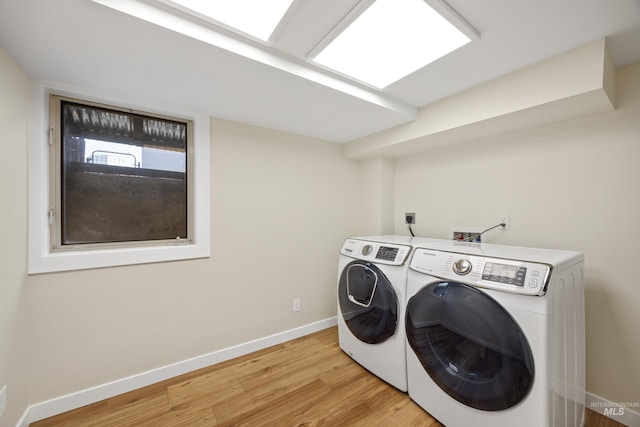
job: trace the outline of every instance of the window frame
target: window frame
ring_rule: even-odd
[[[90,92],[55,83],[32,82],[30,106],[29,143],[29,238],[29,253],[28,274],[55,272],[203,258],[210,257],[210,119],[208,115],[182,111],[174,106],[145,100],[143,95],[133,99],[127,96],[118,98],[98,92]],[[58,215],[50,217],[51,208],[55,213],[59,212],[59,183],[52,182],[52,171],[56,169],[49,153],[51,145],[55,145],[54,135],[50,132],[50,121],[51,113],[50,98],[51,94],[83,103],[140,114],[165,118],[177,118],[192,123],[192,144],[187,146],[187,170],[191,169],[192,179],[188,180],[188,202],[191,206],[188,223],[188,239],[117,243],[82,244],[81,247],[54,249],[56,238],[52,233],[61,233]]]
[[[124,108],[120,106],[101,103],[60,95],[52,91],[49,95],[49,131],[53,140],[50,144],[49,165],[50,200],[52,207],[50,223],[50,248],[51,252],[66,251],[91,250],[109,248],[152,246],[171,244],[188,244],[193,242],[193,161],[192,155],[193,149],[193,121],[173,116],[160,115],[134,109]],[[63,244],[62,227],[62,215],[63,211],[62,202],[62,155],[63,151],[62,130],[62,102],[68,102],[89,107],[94,107],[152,118],[183,122],[187,127],[187,138],[185,150],[186,157],[187,201],[187,235],[185,240],[165,239],[133,241],[68,244]]]

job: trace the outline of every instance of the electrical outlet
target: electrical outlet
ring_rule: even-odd
[[[0,391],[0,415],[1,417],[4,413],[6,409],[6,399],[7,391],[7,387],[5,384]]]
[[[409,224],[415,224],[415,213],[405,213],[405,224],[411,225]]]
[[[301,300],[300,298],[296,298],[294,299],[293,300],[293,312],[297,312],[301,311]]]
[[[510,228],[510,218],[509,214],[504,214],[499,216],[499,223],[501,224],[505,224],[504,226],[499,229],[505,230],[509,230]]]

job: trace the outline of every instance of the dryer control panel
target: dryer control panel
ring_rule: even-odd
[[[432,276],[478,287],[528,295],[544,295],[551,271],[551,266],[546,264],[511,259],[488,257],[429,249],[417,248],[409,266],[412,270]]]
[[[347,239],[343,245],[340,252],[343,255],[358,259],[380,264],[394,265],[399,266],[405,264],[411,252],[412,247],[410,246],[388,243],[384,243],[354,239]]]

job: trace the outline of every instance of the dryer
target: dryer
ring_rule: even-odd
[[[448,427],[523,426],[565,426],[578,427],[583,425],[585,371],[583,255],[575,252],[451,242],[433,247],[415,248],[408,274],[406,320],[408,392],[411,398],[433,416]]]
[[[346,239],[340,251],[338,275],[338,322],[339,344],[342,350],[353,359],[372,373],[402,391],[407,391],[406,362],[406,349],[404,329],[404,318],[406,299],[406,283],[409,258],[413,250],[412,238],[405,236],[371,236]],[[431,239],[420,239],[421,243],[427,244]]]

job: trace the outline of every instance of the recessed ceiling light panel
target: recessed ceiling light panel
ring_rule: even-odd
[[[311,60],[316,64],[381,89],[468,43],[472,39],[446,19],[423,0],[377,0],[368,8]]]
[[[183,8],[218,22],[226,26],[240,31],[263,41],[267,41],[291,5],[294,0],[170,0],[164,3],[177,5]]]

